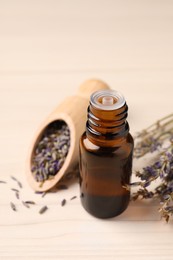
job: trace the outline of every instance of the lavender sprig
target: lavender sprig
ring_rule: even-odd
[[[143,156],[148,153],[157,151],[162,150],[164,142],[168,140],[173,139],[173,114],[171,114],[159,120],[158,121],[142,131],[135,136],[135,142],[134,157],[139,158]]]
[[[155,123],[150,127],[138,134],[136,138],[141,139],[140,143],[139,140],[135,149],[135,157],[139,158],[143,156],[147,153],[153,152],[153,144],[155,144],[155,151],[159,152],[159,159],[152,164],[143,168],[142,171],[136,172],[136,176],[141,180],[130,185],[133,186],[137,186],[138,190],[132,194],[132,199],[135,200],[139,198],[143,199],[147,199],[156,198],[160,201],[160,206],[159,211],[162,217],[168,222],[173,215],[173,113]],[[150,186],[155,180],[160,180],[160,184],[154,189],[150,191]],[[166,149],[164,146],[165,142],[169,143]],[[152,144],[147,141],[155,140]]]

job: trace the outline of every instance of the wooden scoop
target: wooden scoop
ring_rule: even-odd
[[[26,172],[28,181],[31,187],[36,191],[46,191],[54,187],[65,174],[74,169],[78,162],[79,156],[79,141],[80,137],[83,133],[85,131],[85,127],[87,118],[87,109],[89,102],[90,95],[94,92],[98,90],[105,89],[109,89],[108,85],[102,81],[93,79],[94,80],[89,80],[83,83],[80,87],[76,96],[67,97],[46,119],[40,126],[35,135],[30,147],[26,165]],[[31,170],[31,164],[34,153],[38,143],[40,140],[45,130],[51,122],[57,121],[59,120],[64,121],[68,125],[70,132],[70,145],[69,150],[64,163],[62,167],[52,179],[47,180],[42,183],[36,181]]]

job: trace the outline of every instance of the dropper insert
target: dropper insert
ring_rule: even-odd
[[[124,96],[120,93],[114,90],[99,90],[101,91],[97,91],[92,94],[90,100],[91,103],[95,108],[103,110],[114,110],[120,108],[125,104],[125,100]]]

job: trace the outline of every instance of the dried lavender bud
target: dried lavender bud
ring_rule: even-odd
[[[10,205],[13,211],[17,211],[15,204],[12,202],[10,202]]]
[[[17,199],[21,198],[19,196],[19,192],[15,192],[15,195]]]
[[[64,206],[66,203],[66,199],[63,199],[61,203],[61,206]]]
[[[17,181],[18,181],[14,176],[10,176],[12,180]]]
[[[4,184],[8,183],[7,182],[0,180],[0,183]]]
[[[35,191],[35,194],[43,194],[45,192],[39,191]]]
[[[45,130],[41,138],[36,147],[34,155],[32,159],[32,165],[31,170],[36,181],[39,182],[41,187],[45,181],[55,176],[59,170],[60,170],[64,163],[66,156],[67,156],[70,145],[70,132],[68,127],[65,123],[64,121],[59,120],[50,124]]]
[[[47,192],[43,192],[41,197],[44,198],[42,197],[46,197],[44,196],[48,193]]]
[[[151,191],[149,191],[145,188],[141,189],[140,189],[136,192],[132,194],[132,200],[136,200],[140,197],[142,199],[151,199],[154,195],[155,194]]]
[[[70,200],[73,200],[77,198],[77,196],[73,196]]]
[[[23,188],[22,183],[19,181],[17,181],[18,186],[21,188]]]
[[[34,205],[37,204],[33,201],[25,201],[26,204]]]
[[[22,203],[26,208],[30,208],[29,204],[24,201],[22,201]]]
[[[23,187],[22,184],[16,177],[12,176],[11,175],[11,179],[17,182],[18,185],[21,189]]]
[[[46,206],[44,206],[39,210],[39,214],[41,214],[45,213],[48,209],[48,207]]]
[[[15,192],[19,192],[19,190],[18,189],[12,188],[11,190]]]
[[[14,188],[10,189],[15,192],[15,195],[17,199],[20,199],[19,192],[19,190]]]

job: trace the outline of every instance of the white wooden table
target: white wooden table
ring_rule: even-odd
[[[0,148],[0,180],[4,180],[8,184],[0,184],[0,259],[95,259],[162,260],[173,260],[173,225],[160,220],[157,210],[159,205],[142,202],[131,203],[127,211],[117,218],[106,220],[99,220],[86,213],[80,204],[78,183],[74,183],[66,190],[48,194],[43,198],[31,190],[25,178],[25,162],[29,145],[38,126],[57,104],[61,102],[66,96],[74,94],[81,83],[85,80],[94,77],[106,81],[111,87],[120,91],[124,94],[129,106],[129,120],[132,134],[151,124],[156,120],[172,112],[173,84],[173,1],[169,0],[133,0],[129,1],[97,0],[66,0],[62,1],[50,0],[25,0],[0,0]],[[16,188],[17,184],[10,178],[11,174],[18,177],[23,184],[20,201],[16,199],[11,188]],[[21,200],[34,200],[38,203],[29,210],[21,205]],[[47,205],[50,209],[42,215],[37,212],[43,205]],[[17,212],[13,212],[9,206],[11,200],[17,205]],[[63,198],[67,199],[67,203],[63,208],[60,204]],[[68,200],[75,195],[79,196],[75,201]]]

